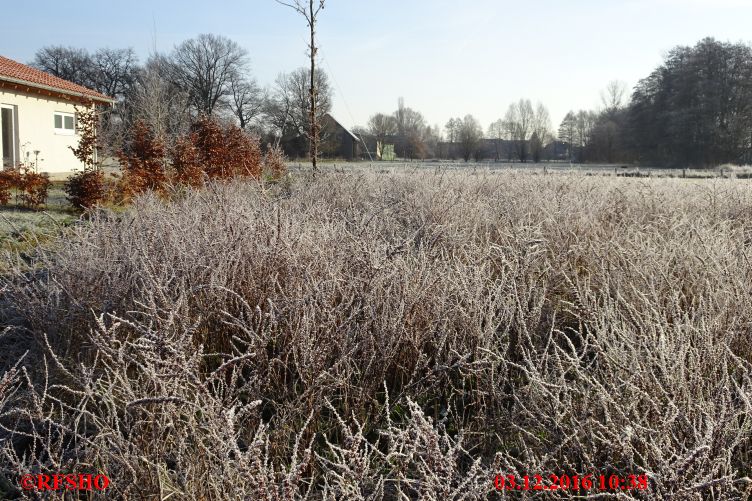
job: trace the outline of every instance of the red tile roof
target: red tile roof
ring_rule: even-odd
[[[4,57],[0,55],[0,81],[5,81],[13,83],[21,83],[30,87],[40,88],[59,92],[65,94],[80,96],[84,96],[90,99],[109,102],[115,101],[112,98],[83,86],[74,83]]]

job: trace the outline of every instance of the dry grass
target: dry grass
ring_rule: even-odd
[[[440,173],[422,171],[409,174],[331,174],[268,187],[217,184],[179,194],[171,204],[146,195],[124,214],[99,213],[52,248],[40,249],[34,273],[19,269],[2,283],[6,349],[0,356],[0,471],[11,488],[19,471],[105,472],[112,480],[107,499],[485,499],[493,495],[494,474],[648,473],[650,491],[617,493],[613,497],[649,499],[742,499],[749,495],[752,410],[751,292],[752,191],[745,182],[733,180],[632,179],[558,175]],[[528,493],[514,496],[566,497],[575,493]]]

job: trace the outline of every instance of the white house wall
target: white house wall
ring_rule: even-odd
[[[10,105],[15,107],[18,152],[17,161],[24,162],[28,159],[33,165],[35,160],[34,150],[39,151],[37,168],[39,172],[60,173],[80,170],[84,167],[75,157],[69,147],[77,147],[79,139],[78,134],[68,135],[56,133],[54,126],[54,112],[75,113],[74,104],[67,101],[30,94],[10,92],[6,89],[0,89],[0,105]]]

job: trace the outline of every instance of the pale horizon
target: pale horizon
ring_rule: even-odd
[[[333,91],[333,115],[347,127],[364,126],[373,113],[393,113],[401,96],[406,105],[422,113],[429,125],[443,128],[449,118],[473,114],[486,130],[490,123],[503,116],[509,104],[522,98],[542,103],[549,109],[554,131],[568,110],[598,109],[601,90],[612,80],[624,81],[629,90],[661,63],[666,52],[678,45],[691,45],[708,36],[724,41],[749,43],[747,20],[752,19],[752,4],[733,0],[720,1],[638,0],[605,3],[587,0],[564,6],[552,1],[504,2],[481,0],[458,7],[448,0],[401,3],[390,0],[363,4],[338,0],[328,0],[319,25],[320,67],[330,75]],[[89,49],[133,47],[142,62],[154,51],[169,53],[177,43],[202,33],[215,33],[231,38],[249,51],[253,75],[262,86],[273,86],[276,75],[306,65],[305,23],[297,14],[273,1],[223,2],[224,9],[209,10],[207,3],[166,1],[159,3],[133,0],[126,11],[113,2],[83,0],[74,11],[70,5],[44,1],[34,13],[16,3],[4,9],[16,22],[6,29],[7,37],[0,54],[27,64],[38,49],[51,44]]]

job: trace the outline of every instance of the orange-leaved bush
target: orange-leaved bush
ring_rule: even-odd
[[[191,135],[177,138],[174,145],[171,149],[170,154],[172,162],[174,181],[177,183],[196,187],[203,184],[205,177],[198,149],[195,145]]]
[[[103,174],[100,170],[89,169],[75,173],[69,177],[64,187],[67,199],[76,209],[87,209],[93,207],[103,200],[107,199],[107,192]]]
[[[25,206],[32,208],[38,208],[45,203],[48,197],[48,191],[52,184],[47,174],[41,174],[36,172],[29,166],[22,164],[19,170],[19,175],[17,178],[19,182],[18,187],[21,192],[20,198]]]
[[[0,172],[0,204],[6,204],[10,202],[11,196],[11,189],[15,190],[16,194],[16,203],[19,199],[25,207],[38,208],[46,202],[51,184],[49,177],[45,174],[36,173],[33,168],[25,164],[20,164],[17,169],[12,169]]]
[[[234,124],[227,125],[224,131],[226,150],[226,154],[224,159],[225,167],[232,172],[231,177],[251,177],[256,179],[260,178],[262,170],[262,154],[258,138],[251,135]]]
[[[207,179],[227,179],[238,177],[260,178],[262,170],[262,155],[258,138],[246,132],[234,124],[222,124],[212,117],[200,116],[192,126],[188,136],[177,141],[171,155],[177,181],[193,185],[201,184],[205,173]]]
[[[20,183],[19,179],[20,175],[19,171],[13,169],[9,170],[0,171],[0,204],[4,205],[9,203],[11,196],[10,189],[17,189]]]
[[[123,194],[126,198],[150,190],[161,193],[165,191],[169,180],[166,163],[166,148],[163,140],[155,134],[151,128],[144,122],[140,120],[133,125],[132,139],[126,147],[118,152],[118,158],[123,174],[121,181],[121,186]]]

